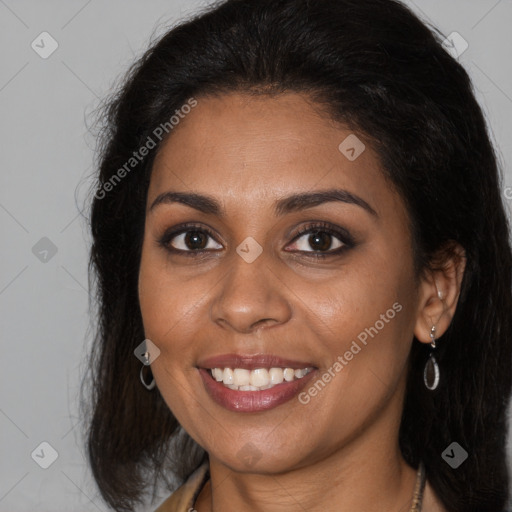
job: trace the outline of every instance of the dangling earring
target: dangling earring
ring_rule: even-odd
[[[426,363],[424,369],[424,382],[427,389],[431,390],[435,390],[438,386],[440,375],[439,367],[435,357],[432,350]],[[430,338],[431,336],[431,346],[434,350],[436,346],[435,339],[435,326],[433,325],[431,329]]]
[[[140,379],[142,383],[147,390],[152,390],[155,386],[155,381],[153,377],[152,376],[152,381],[148,384],[146,384],[143,373],[144,367],[150,365],[149,354],[147,350],[143,355],[145,359],[145,361],[142,366],[140,370]]]

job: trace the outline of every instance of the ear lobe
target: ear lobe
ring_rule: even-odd
[[[466,258],[465,251],[461,245],[455,242],[451,242],[439,251],[422,278],[419,287],[419,298],[417,319],[414,331],[415,336],[421,343],[431,343],[430,333],[433,325],[436,329],[436,338],[442,336],[449,326],[455,313],[460,293],[462,280],[466,264]]]

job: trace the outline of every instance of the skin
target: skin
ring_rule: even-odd
[[[329,119],[304,94],[288,93],[273,97],[232,93],[216,97],[197,97],[198,105],[175,127],[155,158],[149,189],[139,283],[139,296],[146,337],[157,345],[161,354],[152,364],[152,372],[162,396],[185,430],[209,453],[211,477],[194,506],[198,512],[233,510],[279,512],[293,510],[338,511],[409,511],[417,472],[406,464],[397,444],[405,388],[406,366],[414,335],[423,343],[430,343],[429,331],[434,324],[438,338],[447,330],[455,310],[464,266],[464,256],[447,260],[444,269],[415,280],[408,217],[403,201],[385,179],[378,158],[368,143],[362,154],[351,162],[337,147],[352,131]],[[397,302],[403,307],[322,390],[305,405],[295,398],[273,409],[255,413],[230,412],[213,401],[206,392],[196,366],[201,358],[228,353],[269,353],[296,360],[313,362],[322,376],[365,328],[372,326]],[[317,260],[309,255],[322,251],[308,242],[309,232],[294,240],[295,232],[310,221],[325,221],[348,230],[357,244],[340,255]],[[345,189],[367,201],[377,216],[357,205],[333,201],[275,217],[273,203],[286,195],[333,188]],[[157,243],[165,231],[185,221],[212,228],[215,240],[204,234],[210,252],[204,256],[173,254]],[[224,210],[224,216],[203,213],[181,203],[164,203],[149,209],[158,195],[170,191],[202,193],[216,198]],[[262,254],[249,264],[235,250],[249,236],[261,245]],[[422,512],[444,511],[428,483]],[[181,234],[170,242],[176,248],[192,252],[195,246],[186,244]],[[250,465],[239,455],[249,448],[259,459]],[[344,244],[335,236],[327,236],[328,252]]]

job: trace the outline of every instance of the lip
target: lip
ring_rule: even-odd
[[[203,381],[204,386],[208,394],[215,402],[229,411],[238,412],[258,412],[272,409],[290,400],[299,394],[307,384],[317,373],[317,368],[313,368],[313,370],[300,379],[289,382],[284,382],[276,385],[272,388],[258,391],[239,391],[228,388],[221,383],[212,378],[208,370],[204,368],[198,368],[199,373]],[[242,366],[235,366],[239,368]]]
[[[271,354],[254,354],[256,355],[230,353],[232,354],[224,354],[207,358],[201,361],[197,364],[198,368],[208,369],[217,368],[241,368],[251,370],[258,368],[269,368],[276,367],[298,369],[309,368],[307,367],[317,368],[311,362],[307,362],[287,359]]]

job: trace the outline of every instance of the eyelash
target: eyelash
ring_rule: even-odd
[[[321,221],[322,222],[313,222],[306,225],[298,232],[293,236],[292,243],[299,239],[305,234],[318,232],[325,233],[336,237],[344,244],[333,251],[326,252],[304,251],[296,251],[311,257],[319,259],[324,259],[331,256],[337,256],[346,251],[354,247],[356,244],[352,236],[344,230],[335,227],[329,223]],[[204,233],[216,241],[215,237],[211,230],[204,226],[192,223],[188,223],[180,225],[169,231],[166,231],[162,237],[157,241],[159,245],[168,251],[175,254],[184,255],[187,257],[202,256],[211,251],[211,249],[190,250],[186,251],[174,248],[169,244],[176,236],[191,231],[196,231]]]

